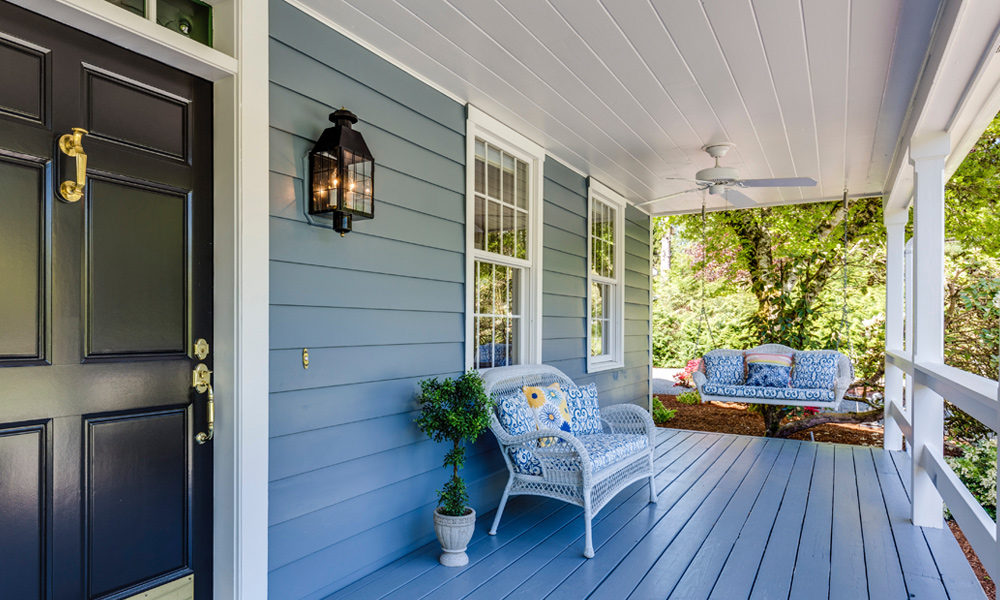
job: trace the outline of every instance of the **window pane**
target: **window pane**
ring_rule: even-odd
[[[518,364],[521,316],[520,287],[521,269],[477,261],[475,265],[477,297],[474,319],[476,347],[474,351],[473,361],[477,368],[485,368],[507,364]]]
[[[505,205],[503,208],[503,231],[504,229],[502,254],[505,256],[515,256],[514,225],[514,209]]]
[[[501,154],[499,150],[489,145],[488,150],[488,167],[487,178],[488,188],[487,193],[491,198],[500,199],[500,168]]]
[[[606,286],[596,282],[591,282],[591,316],[594,318],[600,318],[604,317],[604,293]]]
[[[527,164],[523,161],[517,160],[517,186],[516,203],[519,208],[527,208],[528,197],[528,169]]]
[[[527,213],[522,211],[516,211],[515,218],[515,250],[514,255],[516,258],[527,259]]]
[[[600,356],[604,354],[603,343],[603,338],[602,321],[598,320],[593,320],[591,327],[591,356]]]
[[[501,207],[500,203],[490,199],[488,209],[488,218],[489,228],[488,226],[487,250],[501,255],[501,236],[502,232],[501,213]]]
[[[515,186],[514,158],[507,154],[503,154],[502,190],[502,198],[505,203],[510,204],[514,204]]]
[[[486,228],[486,204],[485,199],[481,196],[476,196],[475,201],[475,217],[474,224],[475,228],[474,235],[474,244],[476,249],[485,250]]]

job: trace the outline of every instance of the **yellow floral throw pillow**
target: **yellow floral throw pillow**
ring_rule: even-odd
[[[556,429],[571,432],[571,418],[564,395],[558,382],[545,387],[537,387],[527,386],[523,387],[524,394],[535,418],[537,430]],[[545,447],[563,441],[555,437],[548,437],[539,439],[539,447]]]

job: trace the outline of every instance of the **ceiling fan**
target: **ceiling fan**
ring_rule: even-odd
[[[693,181],[699,186],[659,198],[639,203],[634,206],[642,206],[673,197],[693,192],[706,190],[713,195],[723,195],[735,208],[748,208],[758,204],[736,188],[775,187],[808,187],[815,186],[817,182],[813,178],[803,177],[760,179],[740,179],[737,169],[719,166],[719,160],[725,156],[734,144],[728,143],[709,144],[703,148],[715,161],[715,166],[697,171],[694,180],[684,179],[682,181]]]

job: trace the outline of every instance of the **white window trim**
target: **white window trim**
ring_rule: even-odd
[[[587,236],[587,283],[586,334],[587,369],[588,373],[624,368],[624,274],[625,234],[624,229],[626,202],[623,196],[590,176],[588,180]],[[591,282],[595,280],[592,270],[593,256],[591,217],[595,199],[616,208],[616,215],[614,233],[614,294],[610,304],[612,313],[610,317],[612,331],[610,337],[605,331],[604,342],[612,345],[610,354],[595,357],[590,355],[592,338],[591,316],[592,312]],[[612,282],[608,278],[595,277],[598,282]]]
[[[478,257],[499,264],[523,268],[527,274],[522,290],[523,319],[520,354],[522,364],[540,364],[542,360],[542,336],[543,200],[542,196],[545,154],[544,148],[470,104],[467,107],[466,200],[465,322],[465,370],[473,368],[472,349],[476,343],[474,331],[474,265]],[[528,163],[531,173],[529,185],[529,228],[528,251],[531,258],[527,261],[485,252],[475,248],[475,194],[474,183],[475,141],[477,137]]]

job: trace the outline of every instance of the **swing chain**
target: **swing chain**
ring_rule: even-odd
[[[707,229],[706,206],[706,196],[703,190],[703,199],[701,213],[702,243],[703,257],[701,273],[700,310],[697,333],[696,333],[694,353],[696,359],[700,357],[700,350],[703,325],[707,330],[711,349],[715,347],[714,337],[710,320],[708,317],[706,306],[707,254]]]
[[[849,318],[848,290],[849,280],[848,274],[849,226],[849,197],[847,188],[845,188],[843,196],[844,211],[843,244],[843,268],[842,272],[843,286],[842,293],[843,297],[840,333],[836,340],[836,350],[840,350],[841,339],[846,335],[847,339],[849,356],[853,359],[854,355],[854,351],[853,340],[850,335]]]

